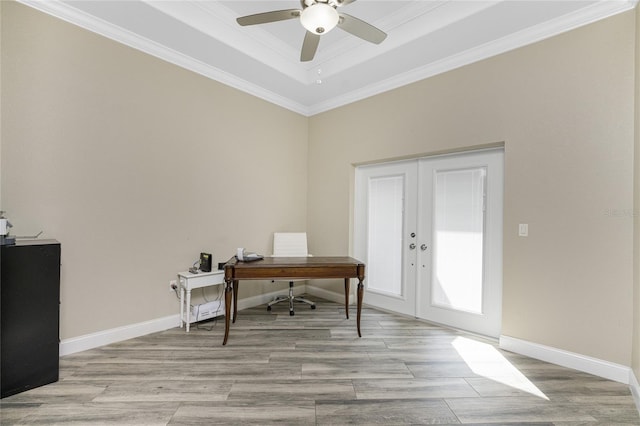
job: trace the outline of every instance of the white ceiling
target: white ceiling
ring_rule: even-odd
[[[18,0],[25,4],[135,48],[302,114],[309,116],[552,36],[633,8],[637,0],[360,0],[338,9],[377,26],[389,35],[379,46],[366,42],[337,28],[322,36],[315,58],[309,62],[299,62],[300,50],[305,31],[297,19],[241,28],[234,19],[241,16],[274,10],[300,8],[300,0],[221,1],[169,0]]]

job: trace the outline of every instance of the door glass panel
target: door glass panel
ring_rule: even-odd
[[[398,296],[402,296],[402,241],[403,219],[404,175],[370,178],[369,183],[368,236],[368,289]]]
[[[434,192],[434,253],[432,304],[436,306],[475,313],[482,313],[483,275],[484,207],[484,186],[486,169],[482,167],[473,169],[435,171]]]

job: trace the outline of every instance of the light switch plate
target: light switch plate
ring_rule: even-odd
[[[519,224],[519,228],[518,235],[522,237],[527,237],[528,235],[528,224]]]

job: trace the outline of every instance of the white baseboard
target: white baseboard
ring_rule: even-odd
[[[145,335],[166,330],[180,326],[180,315],[176,314],[170,316],[106,330],[72,338],[61,340],[59,352],[60,356],[68,355],[87,350]],[[286,291],[279,290],[276,291],[238,300],[238,310],[245,309],[267,303],[273,299],[276,295],[286,293]],[[306,289],[304,285],[294,286],[294,294],[299,295],[305,293]]]
[[[625,384],[629,384],[630,377],[632,370],[626,366],[555,348],[507,336],[501,335],[499,341],[499,348],[512,352],[580,371]]]
[[[62,340],[60,343],[60,356],[67,355],[91,349],[109,344],[165,330],[180,326],[180,315],[176,314],[170,316],[102,331],[81,336]]]
[[[344,306],[344,293],[336,293],[332,291],[327,290],[324,288],[310,285],[306,285],[306,290],[307,294],[314,296],[337,303]],[[352,288],[350,292],[349,303],[351,305],[355,304],[357,300]]]
[[[634,370],[630,370],[629,375],[629,384],[633,398],[637,409],[640,414],[640,384],[633,371]]]

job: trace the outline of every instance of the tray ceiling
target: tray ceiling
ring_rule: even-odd
[[[299,62],[300,52],[305,30],[297,19],[241,28],[235,21],[237,17],[274,10],[300,8],[300,0],[222,1],[146,1],[140,0],[106,1],[19,0],[20,2],[97,33],[307,116],[346,104],[547,38],[633,8],[639,0],[469,0],[359,0],[341,7],[340,11],[369,22],[387,33],[387,39],[379,45],[371,44],[337,28],[322,36],[315,58],[309,62]]]

